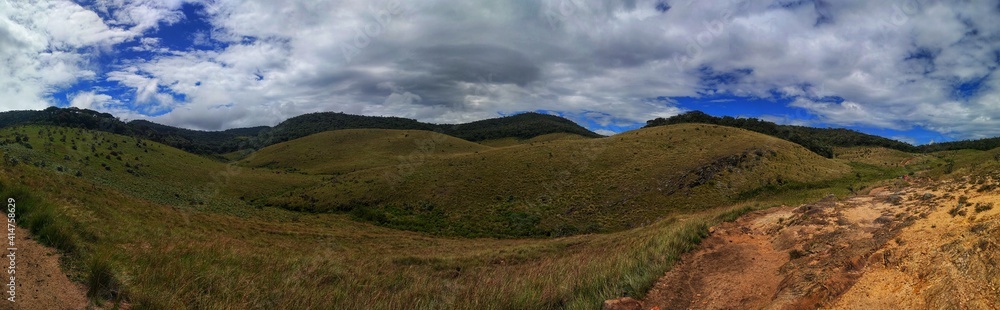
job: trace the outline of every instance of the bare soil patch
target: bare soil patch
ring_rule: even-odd
[[[977,191],[978,187],[996,183],[988,180],[971,186],[960,182],[925,182],[902,188],[876,188],[866,195],[837,200],[831,197],[815,203],[792,207],[780,207],[750,213],[733,222],[718,225],[696,250],[685,255],[677,265],[662,277],[641,303],[641,309],[808,309],[908,308],[996,309],[1000,304],[1000,253],[1000,207],[989,209],[984,206],[989,203],[1000,205],[1000,193],[993,191]]]
[[[59,262],[59,255],[56,250],[43,246],[29,236],[29,232],[17,227],[16,234],[16,271],[16,302],[12,303],[5,298],[11,297],[6,293],[8,288],[4,287],[4,299],[0,301],[0,309],[48,310],[63,309],[88,309],[88,300],[85,294],[85,288],[80,284],[71,281],[63,271]],[[4,283],[9,283],[9,275],[4,271]],[[5,263],[10,262],[4,254]]]

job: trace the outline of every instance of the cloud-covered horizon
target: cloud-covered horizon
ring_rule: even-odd
[[[1000,23],[1000,3],[989,1],[950,2],[929,0],[865,1],[650,0],[429,1],[100,0],[75,2],[53,1],[0,1],[0,95],[6,99],[0,110],[41,109],[51,105],[96,109],[127,119],[143,119],[186,128],[210,130],[273,124],[300,114],[322,111],[406,117],[434,123],[461,123],[524,111],[546,111],[573,119],[592,130],[608,133],[634,128],[647,120],[701,108],[720,114],[757,117],[789,124],[862,128],[896,139],[924,143],[931,137],[962,139],[1000,136]]]

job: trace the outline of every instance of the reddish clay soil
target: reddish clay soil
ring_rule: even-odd
[[[958,309],[1000,309],[1000,253],[1000,192],[989,185],[999,183],[989,178],[943,182],[927,182],[872,189],[868,194],[840,200],[830,197],[819,202],[795,207],[779,207],[750,213],[733,222],[718,225],[696,250],[685,255],[678,264],[663,276],[648,293],[645,299],[627,303],[610,301],[604,305],[609,309],[889,309],[953,308]],[[988,203],[996,203],[996,208],[986,209]]]

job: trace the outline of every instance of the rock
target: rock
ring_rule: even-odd
[[[602,308],[604,310],[641,310],[642,308],[640,302],[630,297],[623,297],[623,298],[608,300],[605,301]]]

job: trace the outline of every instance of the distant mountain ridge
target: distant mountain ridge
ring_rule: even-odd
[[[399,117],[365,116],[334,112],[309,113],[288,119],[273,127],[263,126],[215,131],[202,131],[173,127],[143,120],[124,122],[109,114],[86,109],[50,107],[40,111],[33,110],[0,112],[0,128],[19,125],[39,124],[91,129],[157,141],[193,153],[205,155],[222,154],[240,150],[256,149],[326,131],[344,129],[388,129],[433,131],[475,142],[505,138],[528,139],[552,133],[568,133],[592,138],[601,136],[567,119],[557,116],[532,112],[459,124],[435,124]],[[693,111],[667,118],[658,118],[648,121],[645,127],[690,123],[705,123],[746,129],[794,142],[824,157],[833,157],[833,147],[871,146],[888,148],[907,152],[930,152],[965,149],[988,150],[1000,147],[1000,137],[957,141],[915,146],[907,143],[843,128],[818,128],[778,124],[753,118],[715,117],[700,111]]]
[[[166,144],[193,153],[206,155],[226,153],[246,149],[258,149],[278,143],[326,131],[344,129],[389,129],[434,131],[471,141],[505,138],[529,139],[538,136],[555,133],[570,133],[588,137],[601,136],[567,119],[557,116],[531,112],[461,124],[433,124],[405,118],[355,115],[336,112],[309,113],[288,119],[273,127],[264,126],[230,129],[222,131],[202,131],[179,128],[142,120],[124,122],[109,114],[86,109],[50,107],[41,111],[12,111],[0,113],[0,128],[19,125],[39,124],[91,129],[143,138]]]
[[[438,124],[424,123],[411,119],[396,117],[361,116],[334,112],[320,112],[307,114],[291,118],[277,125],[262,135],[263,146],[270,145],[307,136],[325,131],[343,129],[389,129],[434,131],[475,142],[486,140],[511,137],[521,139],[528,139],[545,134],[558,133],[572,133],[587,137],[599,137],[601,136],[567,119],[557,116],[531,112],[461,124]]]

